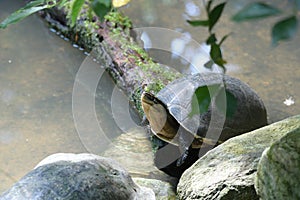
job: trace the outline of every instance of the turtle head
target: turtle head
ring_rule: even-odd
[[[154,129],[156,133],[160,131],[163,127],[166,122],[167,116],[167,109],[163,103],[156,97],[151,93],[147,92],[143,92],[141,98],[141,102],[143,110],[150,124],[152,129]]]
[[[145,107],[147,111],[147,108],[155,105],[156,104],[160,104],[162,105],[163,103],[151,93],[149,92],[145,92],[145,90],[142,94],[141,99],[142,105],[145,112]]]
[[[173,139],[176,134],[178,127],[178,123],[170,114],[168,110],[166,105],[160,100],[152,94],[148,92],[143,92],[142,96],[141,97],[141,102],[143,110],[150,124],[151,128],[155,135],[156,135],[161,139],[167,142],[169,142]]]

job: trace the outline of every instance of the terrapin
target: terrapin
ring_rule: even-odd
[[[177,166],[181,165],[187,156],[188,147],[197,148],[208,146],[215,146],[230,138],[263,126],[267,124],[267,117],[266,110],[262,101],[256,93],[246,84],[237,79],[224,74],[212,73],[204,73],[202,74],[188,75],[178,79],[169,84],[156,95],[144,91],[141,97],[142,106],[145,115],[149,122],[152,131],[156,136],[164,141],[177,145],[182,153],[181,157],[177,160]],[[228,116],[218,108],[217,104],[218,98],[222,100],[222,95],[216,95],[212,99],[207,112],[197,112],[192,115],[193,111],[193,101],[197,89],[201,87],[208,87],[216,85],[218,89],[223,95],[223,101],[228,94],[234,97],[235,103],[234,113],[230,116]],[[228,104],[225,99],[225,109]],[[223,87],[223,93],[221,92]]]

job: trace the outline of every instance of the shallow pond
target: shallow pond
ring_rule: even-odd
[[[46,156],[58,152],[70,152],[74,153],[91,152],[116,158],[128,169],[133,173],[149,177],[153,176],[163,178],[152,165],[151,149],[143,132],[134,122],[134,113],[129,111],[127,100],[103,71],[103,67],[87,57],[85,51],[74,47],[66,38],[62,38],[56,33],[50,30],[38,16],[33,16],[17,24],[0,31],[0,108],[1,112],[0,121],[0,193],[8,188],[17,180],[29,171],[42,159]],[[300,113],[299,101],[300,95],[296,88],[300,88],[299,49],[300,42],[299,33],[294,40],[282,44],[275,48],[270,48],[269,26],[273,19],[252,23],[235,24],[229,20],[229,16],[244,4],[242,0],[229,2],[225,10],[224,17],[216,28],[218,34],[223,35],[231,32],[235,33],[224,42],[224,56],[228,62],[228,74],[237,77],[246,82],[261,96],[267,108],[270,123]],[[192,38],[202,44],[206,35],[206,30],[189,26],[185,21],[188,15],[194,15],[195,19],[199,14],[203,15],[200,1],[187,0],[183,1],[173,0],[153,1],[137,0],[121,10],[133,19],[134,27],[161,27],[178,31],[188,38]],[[78,82],[79,86],[96,83],[95,91],[76,90],[76,101],[72,103],[73,88],[78,69],[87,69],[81,66],[86,66],[91,69],[88,82]],[[183,65],[186,64],[173,57],[169,53],[154,49],[150,51],[156,60],[166,64]],[[0,0],[0,21],[10,13],[21,6],[20,1]],[[204,46],[201,52],[201,62],[205,62],[207,58],[207,50]],[[295,102],[289,106],[282,102],[289,98]],[[188,68],[180,68],[181,71],[190,72]],[[191,50],[189,57],[196,57]],[[95,107],[85,105],[94,105],[92,100],[96,100]],[[90,98],[84,98],[87,94]]]

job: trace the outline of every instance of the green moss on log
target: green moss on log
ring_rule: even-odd
[[[130,35],[133,30],[131,20],[118,11],[112,11],[105,16],[104,22],[102,22],[95,16],[88,12],[89,11],[88,7],[84,7],[81,11],[80,17],[74,27],[71,26],[68,17],[71,6],[69,2],[62,8],[55,8],[50,10],[44,11],[44,16],[52,26],[55,29],[75,43],[89,52],[93,50],[93,56],[97,59],[106,62],[110,62],[107,69],[110,73],[112,77],[118,85],[129,97],[133,105],[142,116],[143,114],[140,101],[141,89],[142,88],[155,93],[159,92],[168,83],[181,76],[181,74],[172,69],[163,67],[159,64],[154,62],[144,49],[138,45]],[[109,61],[105,60],[108,56]]]

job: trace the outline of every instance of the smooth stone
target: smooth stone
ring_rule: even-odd
[[[153,179],[143,178],[133,177],[133,181],[137,184],[141,186],[152,189],[154,191],[156,198],[156,200],[176,200],[176,195],[174,186],[173,186],[169,183],[164,181]]]
[[[111,159],[91,154],[80,154],[58,153],[50,156],[46,158],[37,165],[36,168],[27,174],[7,191],[3,193],[0,197],[1,200],[17,200],[32,199],[47,200],[51,199],[56,200],[84,200],[88,199],[107,200],[140,199],[155,200],[155,193],[150,189],[136,185],[126,170],[115,161]]]
[[[188,169],[185,171],[179,181],[177,188],[179,199],[193,199],[236,200],[252,200],[259,199],[254,187],[254,178],[256,174],[258,163],[263,151],[273,143],[289,132],[300,127],[300,115],[298,115],[250,132],[230,139],[207,153],[202,157]]]

